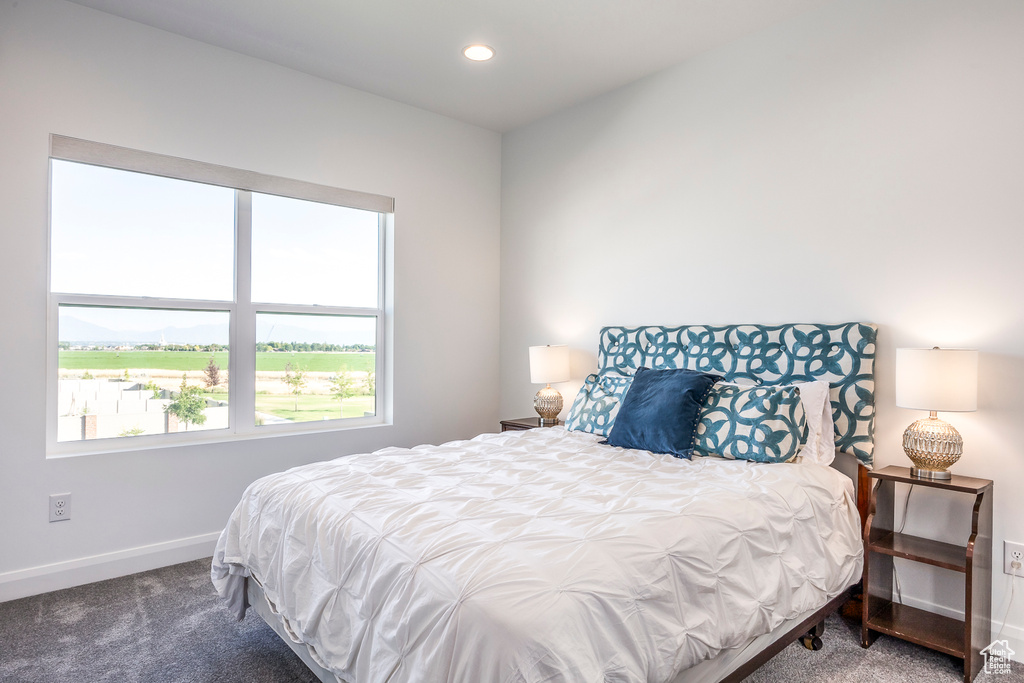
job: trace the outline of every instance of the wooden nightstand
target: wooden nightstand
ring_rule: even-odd
[[[983,666],[982,651],[991,641],[992,518],[993,481],[954,475],[947,481],[921,479],[910,476],[910,468],[890,466],[868,473],[877,482],[873,489],[864,533],[865,547],[863,582],[862,647],[869,647],[880,632],[964,659],[964,682],[970,683]],[[894,532],[894,503],[896,483],[927,487],[974,496],[971,532],[964,546]],[[930,565],[963,574],[965,585],[965,620],[954,619],[894,602],[893,587],[893,557]]]
[[[502,420],[500,423],[502,432],[507,431],[520,431],[543,427],[541,426],[539,417],[531,417],[518,419]],[[542,425],[548,427],[560,425],[564,423],[559,420],[556,424],[550,425]]]

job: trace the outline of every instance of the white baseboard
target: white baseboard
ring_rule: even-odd
[[[8,572],[0,574],[0,602],[7,601],[118,577],[211,556],[214,550],[220,531],[206,534],[61,562]]]

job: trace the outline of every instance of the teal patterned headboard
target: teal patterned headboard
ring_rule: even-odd
[[[877,326],[865,323],[813,324],[702,326],[666,327],[604,327],[601,332],[599,348],[599,373],[612,375],[633,374],[637,368],[683,368],[720,374],[728,381],[747,380],[766,385],[782,385],[797,381],[829,380],[837,449],[852,454],[870,470],[873,460],[874,404],[874,363]]]

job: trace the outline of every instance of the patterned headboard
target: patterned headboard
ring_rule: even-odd
[[[837,449],[852,454],[867,468],[872,468],[874,421],[874,362],[877,326],[865,323],[813,324],[702,326],[666,327],[606,327],[601,330],[599,350],[599,372],[607,375],[632,374],[640,367],[693,369],[722,375],[726,381],[747,380],[766,385],[782,385],[797,381],[829,380]]]

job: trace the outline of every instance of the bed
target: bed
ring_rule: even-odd
[[[218,543],[212,569],[214,586],[240,619],[251,605],[323,681],[671,681],[682,683],[738,680],[800,635],[819,636],[822,619],[841,604],[861,575],[863,491],[832,467],[698,456],[691,459],[604,444],[599,409],[587,425],[481,435],[472,440],[410,449],[393,448],[300,467],[256,481],[245,492]],[[640,368],[708,371],[738,385],[785,387],[798,382],[826,380],[836,451],[856,458],[857,479],[864,478],[872,456],[874,325],[851,323],[838,325],[611,327],[601,330],[598,371],[588,383],[612,386],[639,374]]]

